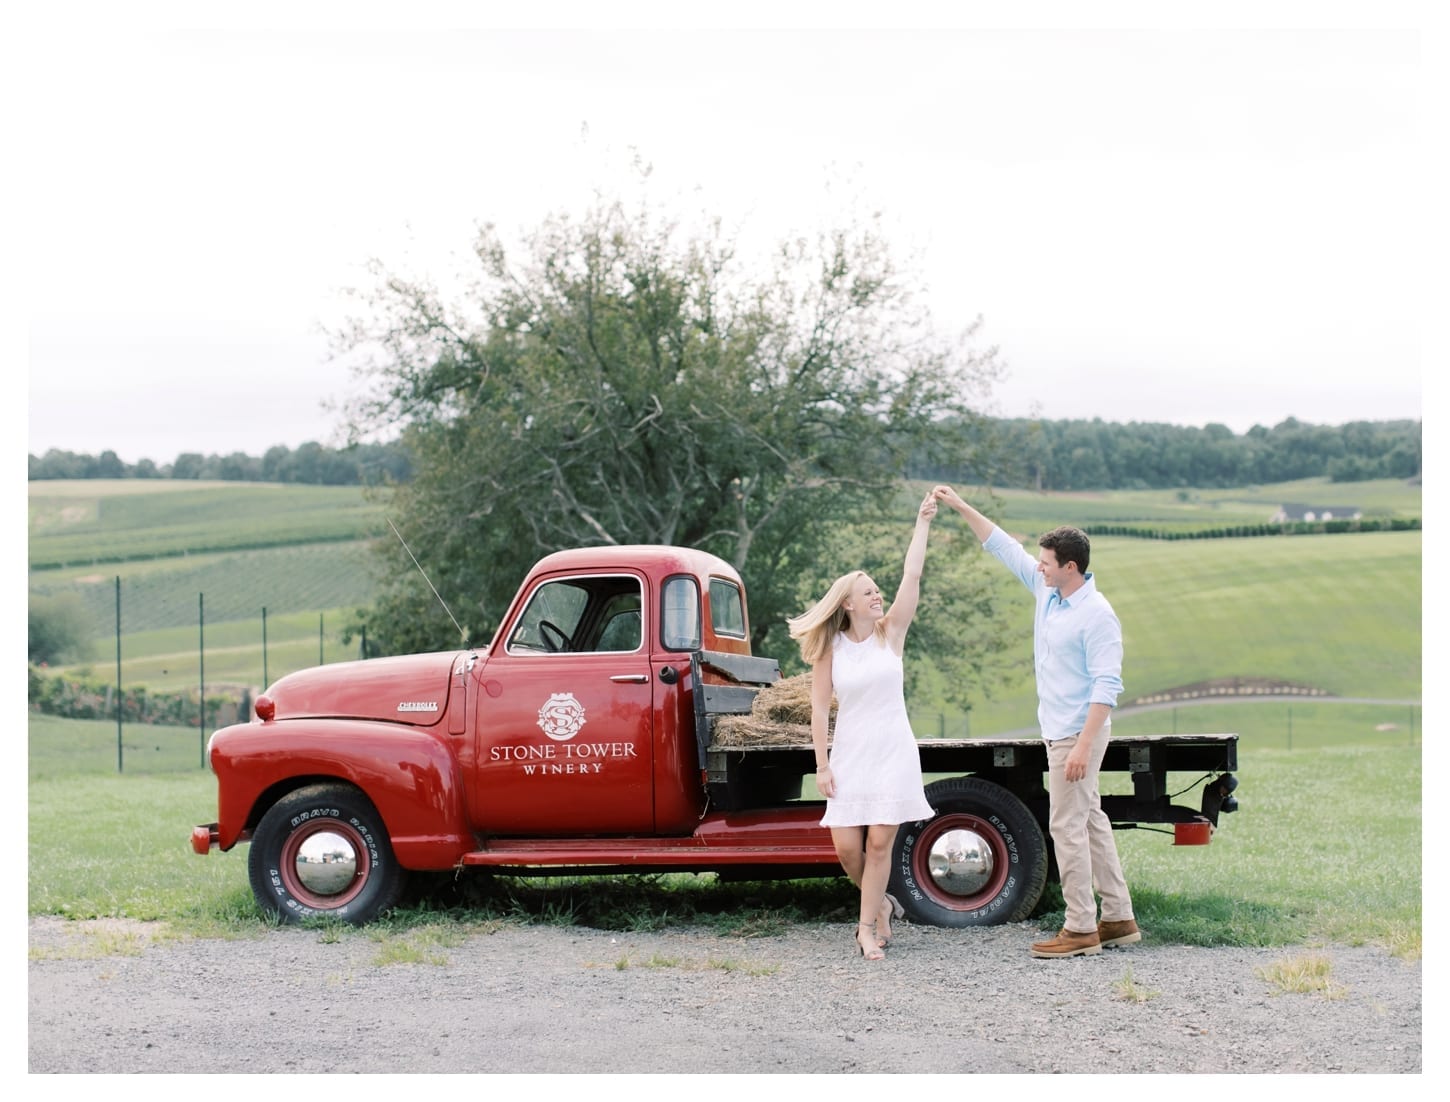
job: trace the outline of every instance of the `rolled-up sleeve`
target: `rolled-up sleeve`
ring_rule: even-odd
[[[1100,703],[1114,708],[1123,689],[1121,674],[1123,655],[1122,636],[1120,622],[1110,608],[1095,609],[1094,622],[1085,639],[1085,653],[1087,673],[1090,681],[1089,703]]]

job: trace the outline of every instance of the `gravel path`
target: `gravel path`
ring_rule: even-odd
[[[430,949],[424,962],[382,963],[386,943],[364,930],[334,934],[286,927],[249,939],[167,939],[143,924],[35,918],[29,926],[29,1070],[33,1073],[373,1073],[636,1072],[865,1073],[1180,1072],[1417,1073],[1422,1070],[1421,967],[1374,948],[1202,949],[1145,942],[1087,958],[1038,962],[1026,953],[1036,923],[957,931],[900,924],[886,962],[868,963],[851,954],[849,927],[801,925],[778,937],[736,939],[696,931],[624,934],[573,927],[507,926]],[[1337,996],[1280,993],[1255,971],[1310,954],[1328,958]]]

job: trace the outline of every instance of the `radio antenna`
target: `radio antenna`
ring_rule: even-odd
[[[390,527],[419,572],[458,631],[465,647],[471,649],[471,643],[467,635],[454,617],[446,603],[437,590],[390,518],[385,518]]]

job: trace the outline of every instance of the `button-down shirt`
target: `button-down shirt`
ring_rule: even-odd
[[[1101,703],[1113,708],[1121,691],[1122,643],[1120,623],[1107,599],[1097,591],[1093,573],[1087,573],[1081,586],[1069,597],[1064,598],[1056,587],[1049,587],[1037,567],[1037,560],[996,525],[982,547],[997,558],[1033,592],[1036,603],[1034,619],[1034,646],[1036,681],[1039,699],[1038,720],[1044,739],[1051,741],[1079,733],[1084,728],[1090,704]]]

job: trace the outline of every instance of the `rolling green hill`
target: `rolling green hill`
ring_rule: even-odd
[[[122,581],[122,630],[125,635],[197,627],[200,596],[204,595],[208,623],[260,620],[263,607],[274,613],[316,611],[365,605],[372,599],[374,586],[368,541],[351,540],[177,556],[61,570],[31,571],[29,588],[32,594],[78,593],[98,627],[97,635],[112,636],[116,618],[115,578]]]
[[[42,481],[29,483],[29,558],[31,570],[75,568],[222,551],[334,542],[352,542],[385,534],[384,508],[366,500],[363,488],[292,485],[151,480],[96,480],[92,481]]]

